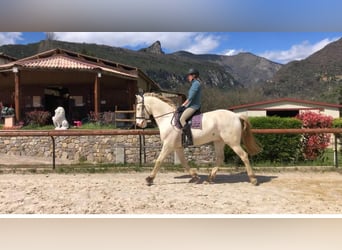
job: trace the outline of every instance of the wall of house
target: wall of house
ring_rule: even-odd
[[[110,78],[106,77],[108,78],[101,79],[101,88],[100,92],[101,100],[101,111],[114,111],[116,105],[121,110],[131,110],[135,102],[135,95],[137,92],[137,82],[132,80],[123,79],[115,78]]]
[[[241,114],[245,115],[249,117],[265,117],[266,115],[266,110],[249,110],[245,109],[247,110],[234,110],[235,113]]]
[[[338,109],[329,108],[325,108],[322,113],[326,115],[331,116],[334,118],[338,118],[340,117],[340,113]]]

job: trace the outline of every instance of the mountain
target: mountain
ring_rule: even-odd
[[[235,79],[241,83],[246,87],[248,87],[252,85],[261,84],[273,78],[274,74],[283,66],[281,64],[270,61],[262,57],[257,56],[251,53],[240,53],[236,55],[231,56],[217,55],[195,55],[188,52],[181,51],[173,54],[177,55],[198,60],[214,62],[224,67],[226,71],[230,73]]]
[[[138,51],[102,45],[81,43],[74,43],[51,40],[43,40],[42,42],[25,45],[5,45],[0,47],[0,50],[8,55],[20,58],[26,57],[49,49],[53,49],[57,47],[74,51],[80,53],[102,58],[130,65],[141,68],[148,76],[159,84],[163,88],[170,90],[176,90],[183,87],[185,80],[185,74],[190,67],[198,68],[201,74],[201,78],[204,84],[221,89],[226,89],[239,88],[262,82],[271,79],[276,71],[282,66],[280,65],[249,53],[244,53],[234,56],[210,55],[196,55],[188,52],[182,51],[170,54],[165,54],[162,49],[160,41],[157,41],[147,48],[141,49]]]
[[[197,68],[201,73],[201,78],[204,85],[224,89],[230,89],[243,86],[222,66],[213,62],[200,61],[193,59],[170,54],[166,54],[162,51],[160,42],[157,41],[148,48],[137,51],[103,45],[80,43],[74,43],[51,40],[45,40],[38,43],[34,43],[26,45],[4,45],[0,47],[0,51],[10,56],[21,58],[29,56],[49,49],[53,49],[57,47],[68,50],[121,63],[140,68],[152,79],[156,82],[163,88],[169,90],[179,90],[185,82],[185,75],[190,67]]]
[[[152,45],[147,48],[141,49],[138,51],[145,52],[155,54],[156,54],[160,55],[165,54],[162,49],[161,46],[161,45],[160,41],[156,41],[156,42],[152,44]]]
[[[189,68],[193,67],[198,69],[205,88],[203,109],[207,110],[260,101],[273,98],[290,97],[334,103],[338,103],[342,95],[342,39],[332,43],[303,60],[295,61],[282,65],[257,56],[250,53],[242,53],[232,56],[217,55],[211,54],[197,55],[184,51],[167,54],[163,53],[162,44],[158,40],[150,46],[137,51],[121,48],[95,44],[65,42],[47,39],[40,42],[26,45],[6,45],[0,46],[0,51],[9,56],[20,58],[27,57],[49,49],[60,48],[133,66],[140,68],[152,79],[164,89],[186,93],[189,86],[186,84],[185,75]]]
[[[293,61],[283,66],[274,76],[271,81],[269,81],[263,86],[265,95],[269,97],[286,97],[301,98],[327,102],[337,103],[340,93],[342,90],[342,38],[329,44],[320,50],[303,60],[297,61]]]

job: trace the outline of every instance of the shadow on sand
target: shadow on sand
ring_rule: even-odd
[[[244,182],[248,183],[250,182],[246,172],[240,172],[242,173],[237,173],[217,174],[217,175],[213,183],[212,184],[239,183]],[[256,175],[256,177],[258,181],[258,185],[272,181],[272,179],[279,178],[276,176],[272,176]],[[197,184],[201,184],[208,180],[208,175],[199,174],[200,179],[201,179],[199,183]],[[190,175],[183,175],[181,176],[177,176],[174,178],[178,179],[187,178],[191,179]]]

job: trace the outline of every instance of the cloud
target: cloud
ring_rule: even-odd
[[[118,47],[125,47],[133,49],[137,49],[149,46],[156,41],[160,41],[163,49],[167,52],[172,52],[181,50],[185,50],[197,54],[207,53],[213,50],[219,46],[220,37],[208,33],[194,32],[55,32],[56,36],[58,40],[73,42],[79,42],[103,44]]]
[[[194,37],[193,38],[193,43],[187,48],[184,50],[191,52],[195,54],[204,54],[212,51],[217,48],[220,44],[220,40],[218,36],[201,34],[199,34]]]
[[[17,43],[17,41],[22,40],[22,33],[20,32],[0,32],[0,45],[13,44]]]
[[[229,49],[225,51],[221,54],[228,56],[231,56],[236,55],[240,53],[245,52],[243,49]]]
[[[285,64],[291,61],[304,59],[314,53],[326,46],[328,44],[332,42],[337,40],[338,38],[326,38],[313,44],[307,41],[303,41],[302,43],[293,45],[290,49],[286,50],[267,51],[263,53],[259,54],[259,56],[264,57],[272,61],[273,61]]]

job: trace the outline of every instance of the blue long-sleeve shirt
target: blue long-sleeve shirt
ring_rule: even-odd
[[[192,84],[190,90],[189,88],[188,97],[189,102],[187,106],[188,107],[190,107],[195,109],[199,109],[201,106],[201,91],[202,93],[201,87],[201,83],[196,79],[194,79],[191,84]]]

